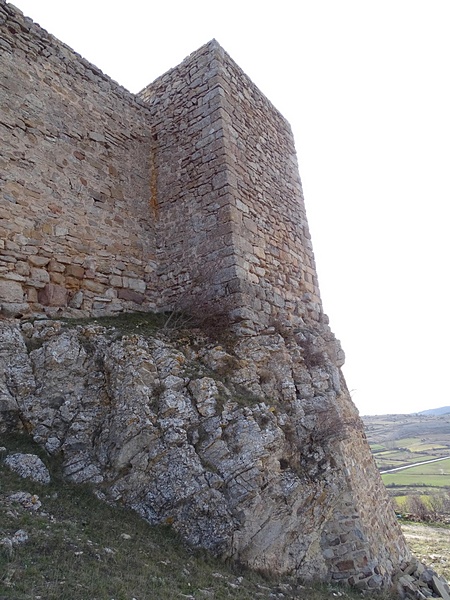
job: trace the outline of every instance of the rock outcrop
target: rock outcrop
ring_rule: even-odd
[[[69,327],[58,321],[39,320],[32,322],[4,321],[0,328],[0,383],[1,431],[24,428],[51,454],[61,454],[64,476],[75,482],[91,482],[106,501],[130,506],[151,523],[169,523],[190,544],[270,573],[294,573],[305,578],[347,582],[362,588],[390,585],[395,572],[410,555],[364,437],[363,429],[340,372],[344,354],[326,325],[314,323],[297,329],[270,328],[258,335],[229,339],[226,345],[214,343],[197,331],[175,336],[161,333],[153,336],[121,335],[118,329],[92,324]]]

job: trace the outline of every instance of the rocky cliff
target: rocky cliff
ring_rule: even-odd
[[[343,361],[343,353],[327,325],[312,322],[296,329],[272,327],[258,335],[229,337],[220,345],[197,330],[144,332],[147,317],[142,316],[131,333],[95,322],[76,326],[53,320],[3,321],[0,326],[0,410],[2,431],[25,428],[51,454],[61,454],[65,477],[75,482],[91,482],[106,501],[130,506],[151,523],[168,523],[192,545],[270,573],[294,573],[304,578],[343,581],[363,588],[386,586],[409,553],[371,456],[356,409],[352,403],[339,367]]]

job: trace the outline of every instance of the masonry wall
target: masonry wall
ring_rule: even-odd
[[[163,306],[184,310],[198,314],[225,312],[240,304],[240,277],[238,261],[233,243],[232,198],[230,193],[228,160],[221,106],[223,90],[218,75],[220,68],[217,43],[213,41],[192,54],[178,66],[162,76],[142,91],[139,96],[149,107],[152,118],[152,157],[154,168],[154,177],[152,183],[152,209],[157,225],[157,253]]]
[[[5,2],[0,0],[0,305],[3,316],[42,312],[50,314],[88,315],[125,310],[173,308],[204,315],[227,312],[251,332],[281,321],[300,325],[304,316],[317,351],[319,332],[330,355],[329,373],[326,360],[314,365],[290,386],[297,411],[310,400],[316,413],[325,399],[351,431],[348,437],[339,441],[332,459],[342,475],[339,499],[322,530],[321,551],[331,578],[375,588],[388,581],[399,561],[409,555],[385,491],[358,422],[358,417],[337,371],[343,358],[324,322],[291,129],[286,121],[214,40],[198,50],[135,97]],[[285,353],[284,383],[306,359],[304,343],[294,352],[295,362]],[[257,355],[270,341],[265,336]]]
[[[158,225],[158,255],[164,303],[194,310],[223,310],[252,327],[266,326],[278,320],[294,322],[306,314],[316,320],[320,319],[322,312],[313,255],[306,217],[292,133],[288,123],[217,43],[213,40],[142,91],[138,96],[149,105],[153,124],[153,159],[155,167],[152,204]]]
[[[222,90],[222,117],[226,134],[226,145],[235,214],[234,246],[242,268],[241,274],[244,281],[245,305],[253,308],[263,322],[269,323],[278,319],[292,321],[306,314],[316,320],[320,318],[322,311],[315,264],[307,221],[292,131],[289,124],[230,57],[220,47],[221,65],[220,75]]]
[[[153,308],[156,302],[154,221],[150,207],[150,128],[148,111],[136,98],[14,8],[1,1],[0,6],[0,194],[0,303],[4,314],[18,314],[30,311],[73,314],[112,312],[124,309]]]
[[[346,388],[341,375],[342,393],[336,397],[335,407],[342,421],[348,425],[345,437],[339,441],[333,455],[336,467],[340,468],[343,474],[342,489],[331,517],[324,527],[321,536],[321,548],[329,566],[329,570],[332,580],[339,582],[347,582],[357,587],[376,588],[388,584],[402,562],[410,560],[411,556],[397,520],[390,500],[367,442],[362,422]]]

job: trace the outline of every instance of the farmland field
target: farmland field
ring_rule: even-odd
[[[389,473],[383,473],[382,478],[392,496],[407,496],[413,494],[427,495],[439,492],[450,491],[450,458],[446,458],[450,456],[450,414],[436,416],[424,415],[387,415],[363,417],[367,438],[377,465],[382,473],[390,470],[436,459],[445,458],[438,462],[423,464]]]

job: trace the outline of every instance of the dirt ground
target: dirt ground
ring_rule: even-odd
[[[413,553],[423,562],[436,571],[439,575],[443,575],[450,582],[450,527],[438,527],[419,523],[409,524],[402,523],[401,527]]]

